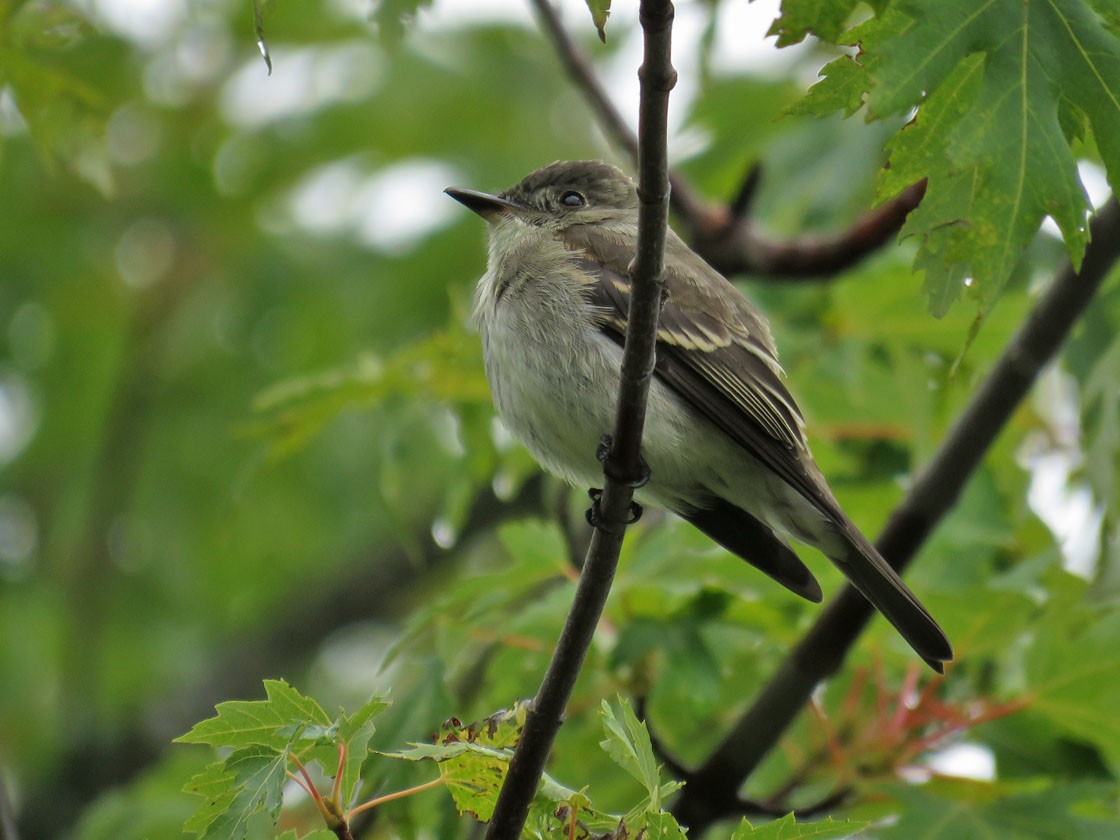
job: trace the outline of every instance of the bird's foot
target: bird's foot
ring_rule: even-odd
[[[619,471],[616,464],[612,461],[611,456],[613,445],[613,437],[609,434],[602,434],[596,452],[596,459],[604,465],[604,472],[612,478],[634,489],[642,488],[650,481],[651,471],[642,454],[638,454],[638,473],[637,477],[628,474],[624,475]]]
[[[594,528],[605,530],[600,506],[603,490],[599,488],[592,488],[587,491],[592,503],[585,515],[588,522]],[[638,502],[631,500],[629,508],[629,518],[622,524],[627,525],[635,523],[640,519],[643,513],[643,508]]]

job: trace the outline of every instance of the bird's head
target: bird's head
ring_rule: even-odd
[[[540,227],[566,228],[573,225],[601,223],[628,217],[636,218],[638,203],[637,191],[633,181],[617,168],[602,161],[558,161],[535,171],[514,186],[496,195],[466,189],[450,188],[444,190],[447,194],[478,214],[492,226],[508,221]]]

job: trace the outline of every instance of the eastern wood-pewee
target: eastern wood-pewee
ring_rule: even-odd
[[[793,592],[818,603],[822,598],[820,585],[786,542],[790,536],[823,552],[929,664],[940,671],[953,652],[940,627],[873,546],[842,511],[809,452],[801,413],[782,382],[783,375],[767,322],[731,284],[668,229],[665,247],[665,289],[642,450],[652,476],[638,497],[665,506]],[[634,183],[617,168],[597,160],[546,165],[498,196],[452,187],[445,192],[484,218],[489,226],[489,268],[477,285],[474,315],[483,343],[486,371],[496,405],[505,424],[548,470],[579,486],[601,484],[602,467],[595,455],[600,436],[613,425],[630,292],[629,265],[637,250],[638,200]]]

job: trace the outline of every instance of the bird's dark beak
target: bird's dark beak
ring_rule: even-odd
[[[520,205],[498,196],[473,190],[449,187],[444,192],[488,221],[493,220],[496,216],[515,214],[525,209]]]

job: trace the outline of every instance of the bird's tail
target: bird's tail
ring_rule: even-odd
[[[897,630],[916,652],[933,668],[941,674],[944,670],[943,663],[953,659],[953,651],[948,638],[935,620],[875,548],[851,522],[845,522],[840,533],[844,546],[843,551],[830,551],[828,555],[854,586]]]

